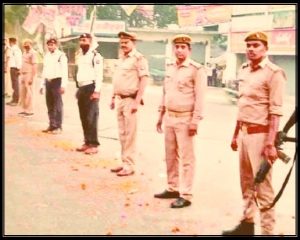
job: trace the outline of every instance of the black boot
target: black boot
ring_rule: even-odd
[[[241,221],[241,223],[232,230],[223,231],[222,235],[243,235],[250,236],[254,235],[254,223],[246,222],[245,221]]]

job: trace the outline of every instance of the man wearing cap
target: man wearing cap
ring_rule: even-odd
[[[80,35],[79,39],[80,51],[77,59],[78,71],[76,76],[76,80],[78,88],[76,95],[78,102],[79,112],[83,130],[84,136],[84,144],[80,147],[75,150],[82,152],[86,154],[96,154],[98,151],[97,147],[100,145],[98,139],[98,132],[99,104],[100,92],[103,79],[103,59],[101,55],[92,47],[92,36],[88,33]]]
[[[20,71],[22,64],[22,52],[20,48],[18,47],[17,43],[17,39],[13,37],[9,38],[10,51],[10,55],[9,62],[10,70],[11,82],[13,91],[12,100],[6,105],[15,106],[18,104],[19,100],[19,79]]]
[[[48,51],[45,55],[43,62],[42,79],[40,89],[40,93],[43,94],[44,86],[46,91],[45,95],[46,97],[46,103],[48,111],[49,125],[47,129],[43,130],[43,132],[48,133],[57,134],[61,133],[62,129],[63,111],[63,103],[62,94],[64,94],[67,85],[68,79],[68,67],[67,58],[64,52],[60,51],[58,48],[58,43],[56,38],[51,38],[46,41],[47,45]]]
[[[35,79],[37,72],[37,56],[36,52],[32,48],[32,41],[29,39],[25,39],[23,42],[23,46],[24,50],[22,58],[22,66],[20,72],[21,72],[20,79],[20,104],[22,108],[22,112],[18,113],[21,115],[25,116],[25,117],[34,115],[33,114],[33,103],[34,87]]]
[[[118,104],[117,113],[119,129],[119,136],[121,145],[122,165],[115,168],[111,169],[112,172],[116,172],[117,176],[128,176],[134,174],[136,151],[137,116],[137,112],[139,105],[143,103],[142,97],[149,77],[148,63],[144,56],[135,49],[136,35],[128,32],[120,32],[118,35],[120,40],[119,41],[121,52],[115,72],[113,78],[113,95],[111,105],[111,109],[114,109],[115,105],[115,98],[119,100]]]
[[[267,56],[268,44],[267,34],[261,32],[252,32],[247,35],[245,39],[246,45],[246,55],[249,61],[243,64],[238,72],[239,88],[238,110],[237,121],[231,144],[232,151],[239,150],[240,174],[240,181],[244,203],[244,209],[240,224],[235,229],[223,232],[223,235],[254,235],[254,221],[256,209],[253,186],[255,177],[260,167],[261,163],[265,160],[272,164],[277,158],[277,152],[274,143],[276,134],[278,130],[280,116],[282,116],[282,109],[284,90],[286,78],[284,71],[278,66],[270,62]],[[257,201],[260,208],[266,208],[274,201],[274,193],[272,185],[272,169],[270,169],[263,182],[257,186]],[[262,235],[270,235],[274,234],[275,217],[274,207],[266,211],[260,211],[260,223]]]
[[[171,204],[170,208],[181,208],[191,205],[192,189],[195,166],[194,141],[194,137],[197,133],[197,127],[199,122],[203,117],[203,112],[204,96],[207,77],[205,67],[194,61],[190,58],[191,48],[191,37],[184,34],[179,34],[174,37],[173,42],[173,50],[176,57],[176,61],[172,61],[166,65],[166,73],[164,83],[162,102],[159,107],[159,118],[156,126],[159,133],[162,133],[162,123],[164,119],[165,139],[165,151],[167,170],[167,180],[168,186],[166,190],[161,193],[153,195],[154,197],[163,199],[176,198]]]

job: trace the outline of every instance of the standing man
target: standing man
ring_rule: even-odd
[[[9,37],[10,53],[9,63],[10,69],[11,83],[12,85],[13,93],[11,102],[7,103],[7,105],[14,106],[18,105],[19,99],[19,79],[20,71],[22,64],[22,52],[20,48],[18,47],[17,43],[17,39],[13,37],[11,37],[10,39]]]
[[[48,112],[49,121],[49,125],[47,129],[43,130],[43,132],[57,134],[61,133],[62,129],[63,111],[63,107],[62,94],[64,94],[67,85],[68,77],[68,67],[67,58],[64,52],[60,51],[58,48],[58,43],[56,38],[51,38],[47,40],[47,45],[48,51],[45,56],[43,63],[42,82],[40,90],[40,93],[43,94],[43,89],[45,85],[46,91],[46,101]]]
[[[244,209],[240,224],[235,229],[223,232],[223,235],[254,235],[254,221],[256,208],[253,185],[255,176],[258,171],[262,161],[266,160],[272,163],[277,159],[277,152],[274,143],[279,124],[279,120],[282,115],[282,108],[285,83],[286,79],[284,71],[276,65],[270,62],[267,56],[268,44],[267,34],[261,32],[254,32],[248,34],[245,39],[246,45],[246,54],[249,62],[242,65],[238,74],[239,86],[238,112],[236,125],[231,144],[232,151],[239,149],[240,167],[240,181],[244,205]],[[268,207],[274,201],[274,193],[272,185],[272,169],[270,169],[263,182],[258,185],[257,190],[257,201],[262,208]],[[270,235],[274,234],[275,217],[274,207],[266,211],[260,211],[261,235]]]
[[[84,144],[80,147],[75,150],[82,152],[86,154],[96,154],[98,151],[97,147],[100,145],[98,139],[98,130],[99,106],[100,90],[102,85],[103,77],[103,59],[101,55],[94,49],[92,49],[92,37],[90,33],[86,33],[79,36],[79,44],[81,50],[78,57],[78,71],[76,77],[76,82],[78,86],[78,90],[76,94],[78,102],[79,112],[83,130],[84,136]]]
[[[34,80],[36,76],[37,72],[37,58],[36,53],[32,48],[32,41],[29,39],[25,39],[23,42],[23,46],[24,50],[22,58],[22,63],[20,79],[20,103],[23,110],[23,111],[18,114],[20,114],[24,116],[31,116],[34,114],[33,111],[33,100]]]
[[[164,121],[165,125],[165,149],[167,169],[168,187],[164,192],[153,195],[157,198],[178,198],[171,204],[171,208],[181,208],[191,205],[192,191],[195,164],[194,143],[194,137],[197,133],[197,127],[199,122],[203,117],[203,104],[207,78],[205,70],[205,67],[194,61],[189,57],[191,53],[191,37],[185,34],[175,35],[173,42],[173,50],[177,60],[166,65],[166,74],[164,82],[164,88],[162,102],[159,108],[159,118],[157,124],[157,131],[162,134],[162,124],[164,115],[166,114]],[[180,178],[180,172],[183,172]]]
[[[128,32],[121,32],[118,34],[120,41],[119,40],[121,51],[119,61],[113,77],[113,84],[114,92],[111,104],[111,109],[114,109],[115,105],[115,98],[116,96],[119,100],[117,111],[119,130],[119,136],[121,144],[122,165],[110,170],[113,172],[117,172],[117,176],[126,176],[134,174],[136,151],[137,116],[138,106],[143,103],[142,97],[148,80],[149,78],[148,63],[144,56],[135,49],[136,35]]]

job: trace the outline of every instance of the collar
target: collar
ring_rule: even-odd
[[[175,63],[177,66],[181,66],[188,67],[190,65],[191,61],[191,59],[190,58],[186,58],[180,65],[177,65],[177,63],[175,59]]]
[[[263,68],[270,62],[269,58],[266,56],[258,65],[254,66],[254,69]],[[253,65],[252,67],[250,60],[247,65],[248,66],[251,68],[253,68]]]
[[[122,56],[124,58],[129,57],[133,57],[137,52],[136,48],[133,48],[128,54],[126,57],[123,53]]]

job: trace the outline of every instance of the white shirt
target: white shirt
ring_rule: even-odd
[[[12,69],[13,68],[21,69],[22,63],[22,52],[20,48],[16,45],[15,45],[11,46],[11,48],[9,61],[9,65]]]
[[[78,68],[77,76],[77,80],[80,86],[80,83],[89,82],[95,81],[95,88],[94,92],[100,92],[103,80],[103,57],[98,53],[95,54],[93,49],[89,49],[84,55],[81,51],[79,54],[77,62]]]
[[[45,83],[46,79],[51,80],[51,79],[60,78],[62,79],[61,86],[63,88],[65,88],[67,84],[68,80],[68,67],[67,58],[64,52],[61,51],[57,49],[52,53],[49,51],[46,53],[43,62],[43,67],[42,78],[41,87],[43,87]]]

